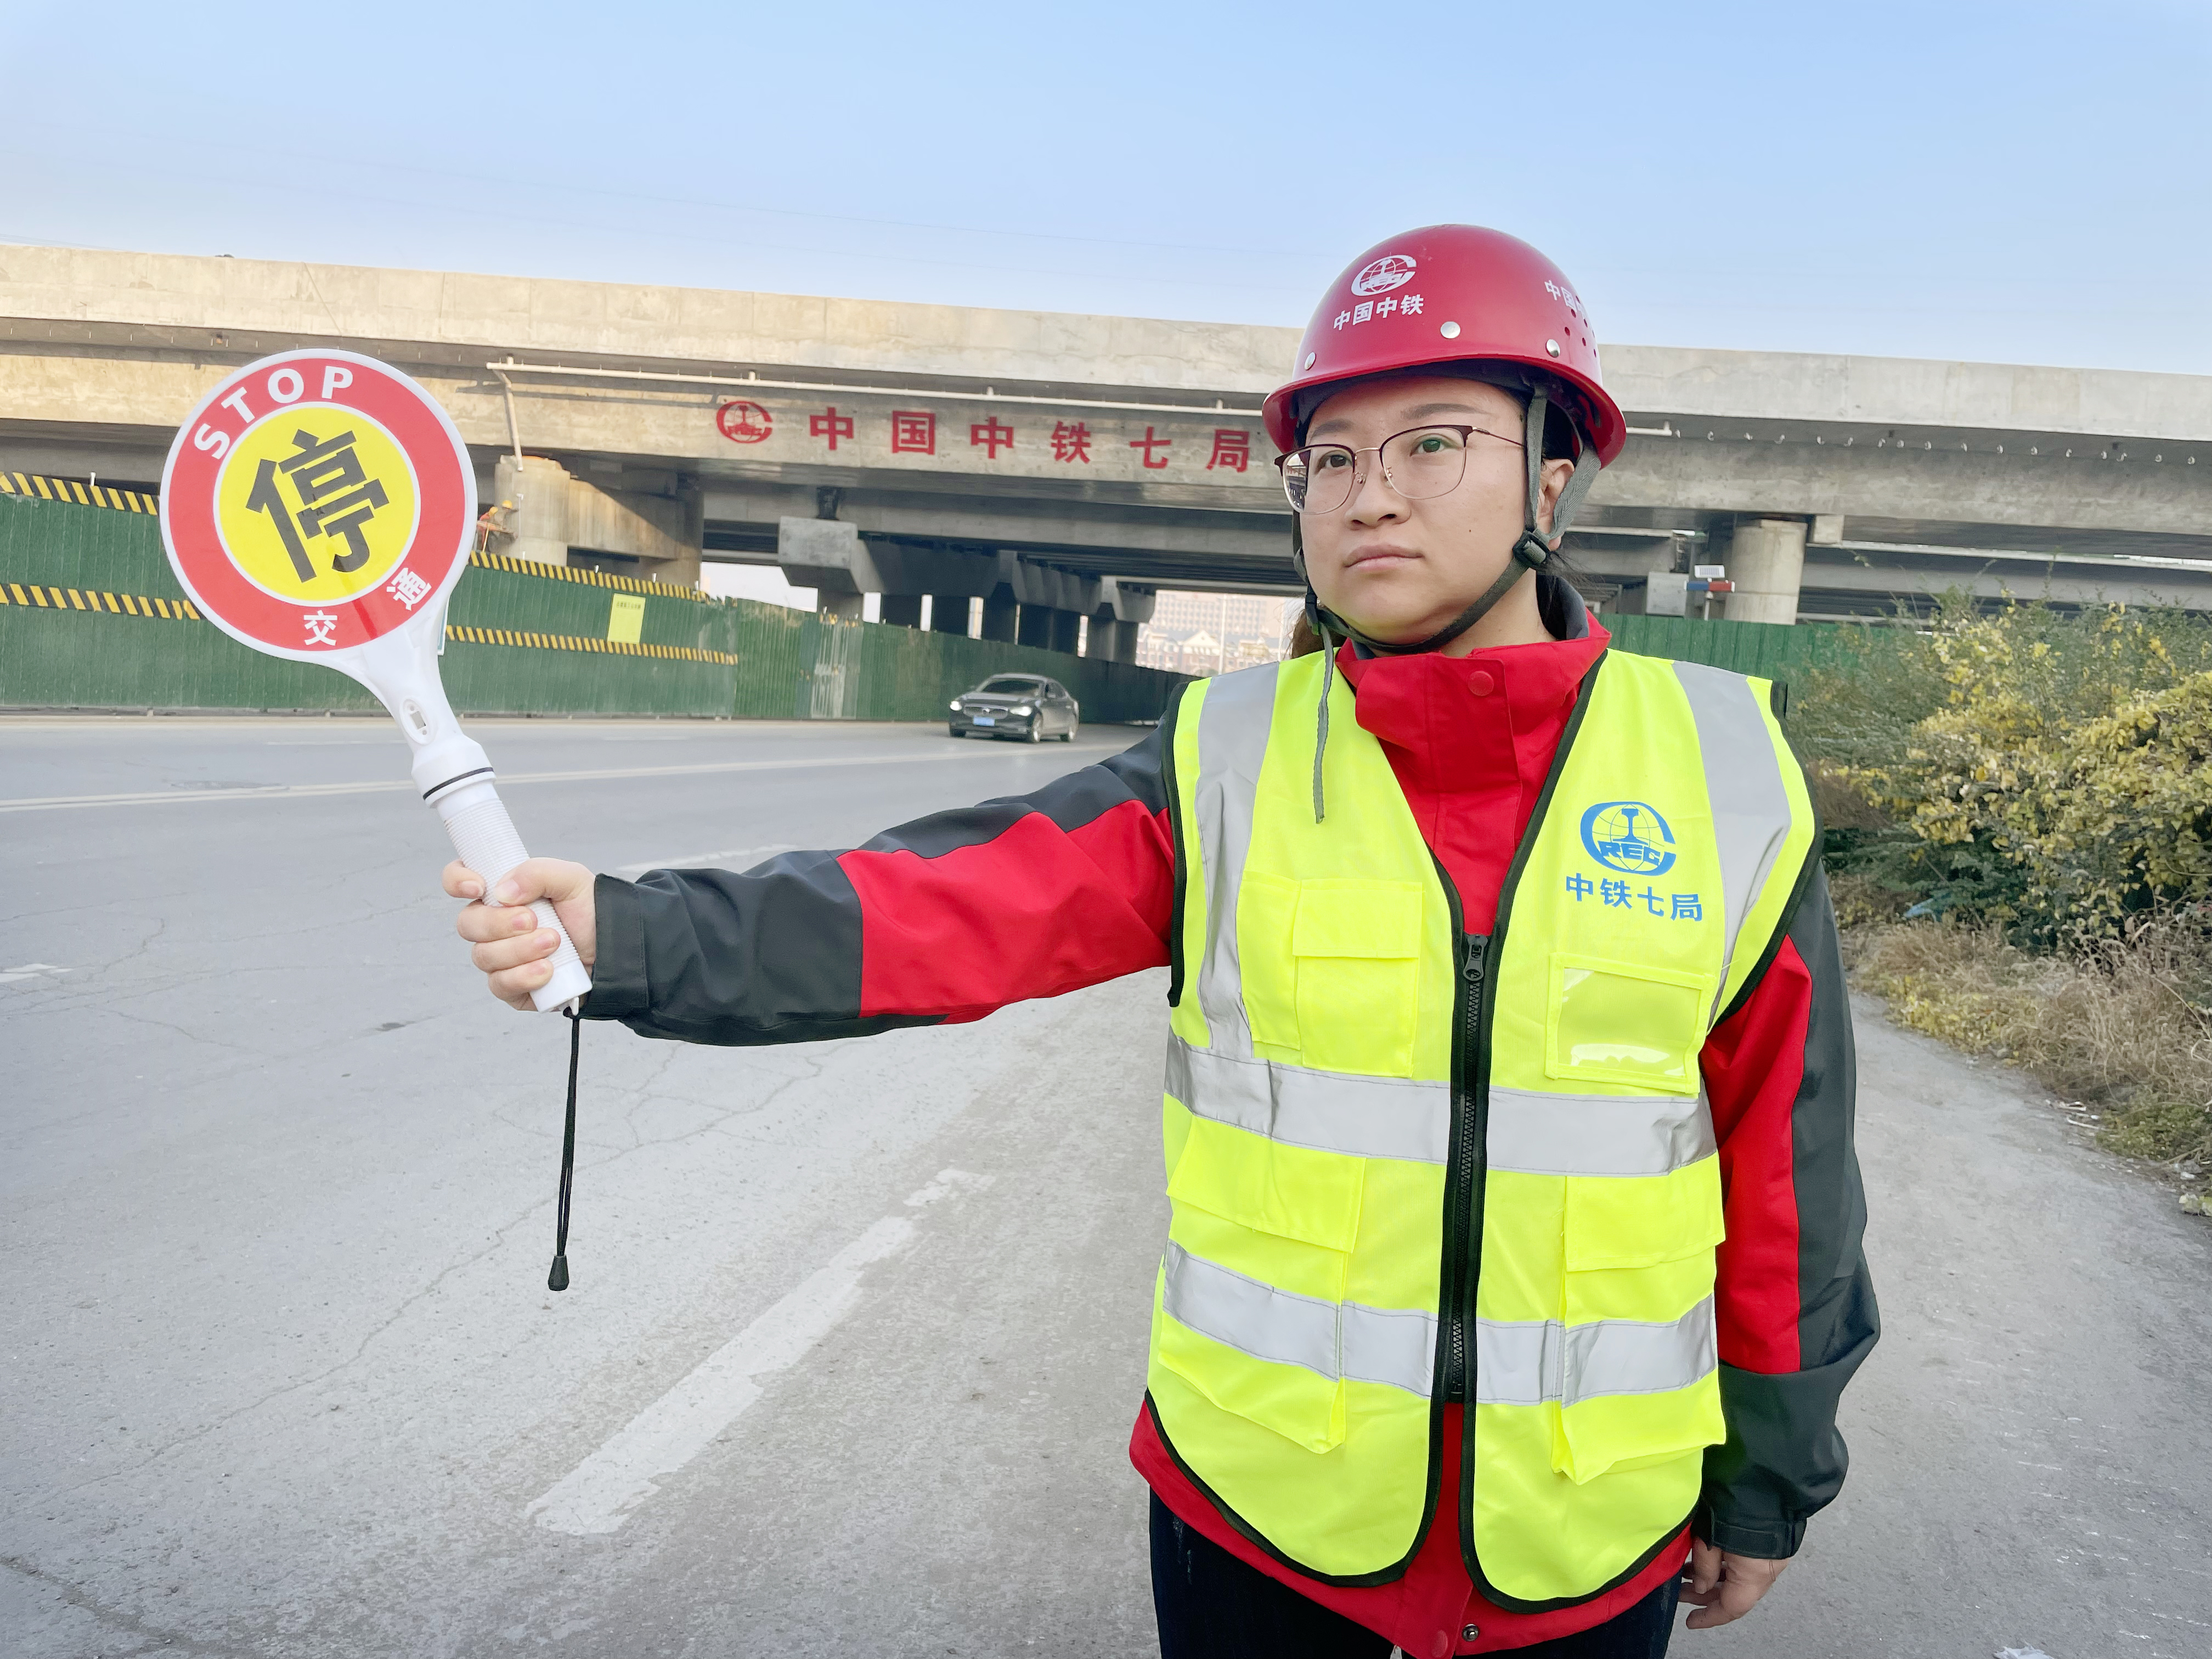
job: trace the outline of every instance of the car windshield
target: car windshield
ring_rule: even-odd
[[[1035,695],[1039,690],[1036,682],[1018,678],[999,678],[985,683],[979,690],[981,694],[1006,695]]]

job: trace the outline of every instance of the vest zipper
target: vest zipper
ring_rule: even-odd
[[[1454,1094],[1462,1109],[1449,1197],[1449,1231],[1453,1237],[1451,1282],[1445,1286],[1446,1353],[1443,1383],[1445,1401],[1472,1404],[1471,1339],[1480,1243],[1482,1180],[1486,1167],[1486,1113],[1482,1094],[1470,1081],[1480,1073],[1480,1053],[1485,994],[1490,974],[1491,936],[1468,936],[1460,933],[1458,1018],[1454,1049]]]

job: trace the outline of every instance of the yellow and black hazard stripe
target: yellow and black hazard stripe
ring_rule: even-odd
[[[106,592],[0,581],[0,604],[52,610],[83,611],[158,619],[204,621],[204,617],[188,600],[121,594]]]
[[[622,654],[672,660],[733,665],[740,660],[737,654],[696,647],[618,641],[586,636],[564,636],[530,631],[448,624],[446,634],[449,641],[529,648],[577,651],[606,654]]]
[[[480,568],[688,602],[712,605],[728,603],[700,592],[579,567],[560,566],[498,553],[479,552],[471,555],[471,564]]]
[[[153,514],[158,514],[159,498],[154,494],[101,486],[95,483],[0,471],[0,494]]]

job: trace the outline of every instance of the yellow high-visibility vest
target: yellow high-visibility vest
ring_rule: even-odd
[[[1609,652],[1591,672],[1501,894],[1492,933],[1471,939],[1378,741],[1357,724],[1351,688],[1336,681],[1324,754],[1326,819],[1315,818],[1318,655],[1214,678],[1185,691],[1165,741],[1176,829],[1181,910],[1163,1123],[1171,1231],[1158,1281],[1148,1382],[1156,1422],[1172,1454],[1241,1531],[1298,1570],[1334,1583],[1384,1582],[1403,1572],[1439,1502],[1458,1504],[1470,1573],[1494,1602],[1528,1610],[1584,1601],[1633,1577],[1680,1528],[1699,1497],[1703,1448],[1723,1440],[1712,1293],[1723,1219],[1715,1136],[1698,1066],[1702,1043],[1777,945],[1817,848],[1806,787],[1758,679]],[[1443,1407],[1467,1405],[1462,1468],[1439,1468]]]

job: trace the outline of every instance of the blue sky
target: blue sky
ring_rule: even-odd
[[[1295,325],[1353,253],[1397,228],[1452,218],[1501,226],[1545,247],[1577,282],[1607,340],[2212,372],[2212,3],[2108,0],[2097,3],[1437,4],[1115,4],[538,6],[0,3],[0,240]]]

